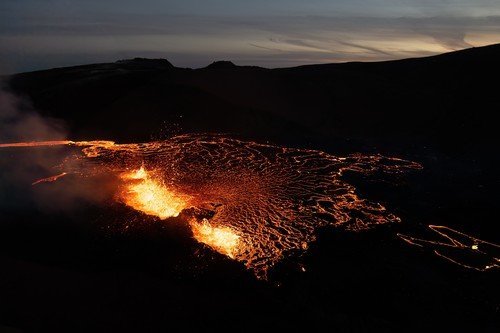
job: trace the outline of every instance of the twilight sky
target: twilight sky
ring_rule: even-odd
[[[134,57],[166,58],[179,67],[203,67],[216,60],[230,60],[240,65],[255,65],[267,67],[282,67],[313,63],[384,60],[428,55],[475,46],[500,43],[500,0],[253,0],[11,0],[0,0],[0,74],[88,63],[105,62]]]

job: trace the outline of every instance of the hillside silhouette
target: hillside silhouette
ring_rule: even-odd
[[[29,97],[43,114],[66,120],[74,139],[107,138],[123,141],[147,140],[167,124],[176,124],[182,132],[223,132],[259,139],[287,142],[347,143],[354,149],[372,147],[408,150],[425,146],[449,153],[462,153],[466,147],[483,149],[485,145],[493,144],[496,129],[492,111],[500,109],[496,86],[491,84],[500,74],[500,44],[458,51],[436,56],[383,62],[326,64],[274,69],[235,65],[229,61],[219,61],[200,69],[176,68],[165,59],[145,59],[139,58],[108,63],[53,69],[14,75],[10,80],[10,87],[15,92]]]

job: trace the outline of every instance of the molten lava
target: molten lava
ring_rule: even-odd
[[[479,271],[485,271],[500,267],[500,245],[489,242],[479,239],[445,226],[433,225],[428,225],[429,230],[439,237],[438,239],[424,239],[398,233],[399,237],[408,244],[430,250],[436,255],[448,261],[463,267]]]
[[[363,230],[382,224],[401,221],[380,203],[367,200],[359,196],[355,187],[344,179],[345,172],[357,173],[367,176],[386,177],[422,168],[418,163],[390,157],[356,154],[339,157],[315,150],[287,148],[219,136],[197,135],[183,135],[163,141],[135,144],[117,144],[111,141],[64,141],[31,143],[5,144],[0,147],[22,147],[63,144],[73,147],[82,147],[77,152],[66,158],[60,168],[61,174],[40,181],[54,181],[65,173],[79,175],[113,174],[118,176],[121,185],[116,189],[116,197],[118,201],[140,212],[163,219],[177,216],[190,226],[196,240],[225,255],[243,263],[260,278],[265,278],[269,269],[288,255],[307,250],[309,244],[315,240],[317,229],[327,226],[342,227],[348,230]],[[469,246],[475,253],[482,255],[484,244],[477,240]],[[405,237],[406,242],[424,244],[420,239]],[[184,210],[191,212],[179,215]],[[489,267],[494,265],[489,261]]]
[[[287,148],[234,139],[222,136],[192,135],[183,135],[163,141],[135,144],[118,144],[108,141],[67,142],[70,147],[83,147],[73,155],[65,159],[60,171],[77,175],[117,174],[121,184],[115,193],[118,201],[138,211],[164,219],[177,216],[188,207],[195,213],[180,217],[191,226],[194,238],[221,253],[242,262],[260,278],[265,278],[269,269],[288,255],[297,251],[305,251],[316,238],[316,229],[327,226],[340,226],[350,230],[359,230],[382,224],[401,220],[380,204],[359,197],[354,186],[343,180],[343,174],[348,171],[369,175],[397,174],[422,167],[417,163],[378,155],[365,155],[357,154],[341,157],[314,150]],[[64,142],[45,142],[47,146]]]
[[[68,173],[64,172],[63,173],[45,178],[40,179],[33,182],[32,185],[35,185],[46,182],[53,182],[57,180],[62,177],[66,176],[67,174]]]
[[[229,227],[215,227],[210,224],[207,219],[203,219],[201,223],[195,222],[190,223],[193,232],[194,238],[198,241],[207,245],[216,251],[233,259],[237,256],[241,245],[239,236]]]
[[[61,140],[57,141],[35,141],[27,142],[5,143],[0,143],[0,148],[7,148],[32,147],[50,146],[63,145],[69,145],[74,143],[75,142],[64,140]]]
[[[189,200],[186,196],[178,195],[167,188],[161,180],[156,178],[146,171],[144,167],[139,168],[139,169],[121,174],[121,178],[125,184],[124,188],[119,195],[120,199],[127,205],[146,214],[156,216],[162,219],[178,216],[180,212],[188,206]]]

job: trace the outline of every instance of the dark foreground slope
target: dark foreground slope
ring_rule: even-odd
[[[417,248],[408,247],[395,236],[396,232],[418,233],[428,224],[446,225],[494,242],[500,243],[498,220],[498,123],[492,120],[500,108],[496,78],[500,77],[500,44],[425,58],[385,62],[317,65],[280,69],[235,66],[225,61],[197,70],[176,68],[165,60],[140,59],[19,74],[10,77],[9,89],[28,98],[42,114],[66,121],[71,139],[108,139],[126,142],[161,138],[177,132],[223,132],[252,139],[325,150],[335,155],[358,151],[397,155],[423,163],[424,170],[400,180],[398,186],[387,182],[371,182],[353,175],[346,175],[364,197],[380,202],[403,219],[402,223],[357,234],[325,229],[304,256],[285,260],[273,273],[270,282],[259,282],[240,265],[199,246],[181,226],[147,220],[128,231],[108,229],[111,212],[95,206],[69,212],[19,204],[14,192],[4,190],[9,170],[17,168],[13,163],[32,151],[0,151],[0,199],[15,202],[10,210],[0,203],[0,299],[0,325],[26,330],[99,331],[166,331],[179,325],[188,329],[228,331],[293,330],[300,328],[314,331],[327,327],[336,332],[403,331],[460,331],[493,332],[499,327],[500,295],[498,272],[479,273],[458,267]],[[125,217],[132,214],[121,206]]]

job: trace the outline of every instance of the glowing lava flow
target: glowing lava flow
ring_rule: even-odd
[[[80,148],[77,152],[73,152],[63,161],[59,175],[42,179],[34,183],[51,182],[69,173],[81,176],[116,175],[119,180],[116,196],[117,201],[143,213],[163,220],[178,216],[189,225],[195,239],[220,253],[243,263],[260,278],[265,278],[269,269],[285,257],[296,251],[305,251],[316,238],[316,229],[326,226],[342,227],[348,230],[359,230],[401,220],[380,204],[359,197],[354,186],[346,182],[343,176],[346,172],[360,173],[366,176],[386,177],[422,168],[418,163],[379,155],[356,154],[340,157],[314,150],[286,148],[233,139],[221,136],[195,135],[183,135],[163,141],[135,144],[117,144],[111,141],[53,141],[0,144],[0,148],[65,145]],[[466,235],[445,227],[431,226],[431,230],[444,237],[446,241],[430,241],[404,235],[398,235],[409,244],[435,249],[434,253],[464,267],[482,270],[499,267],[499,256],[490,254],[500,247]],[[463,256],[465,252],[472,253],[478,260],[471,261]]]
[[[200,222],[191,222],[191,227],[193,232],[194,238],[198,241],[207,245],[216,251],[234,259],[237,255],[241,247],[240,238],[233,230],[228,227],[215,227],[210,224],[207,219],[204,219]]]
[[[69,145],[74,143],[75,142],[64,140],[60,140],[58,141],[44,141],[26,142],[6,143],[0,144],[0,148],[7,148],[14,147],[12,148],[25,147],[35,147],[48,146],[65,145]]]
[[[431,250],[436,255],[446,260],[463,267],[480,271],[484,271],[500,267],[500,245],[499,245],[479,239],[445,226],[433,225],[428,225],[429,229],[440,237],[442,240],[429,240],[410,236],[402,234],[397,234],[401,239],[409,244]]]
[[[69,173],[63,172],[57,175],[52,176],[45,178],[40,179],[33,182],[32,185],[35,185],[46,182],[53,182],[57,180],[62,177],[66,176]]]
[[[161,182],[161,179],[156,179],[142,167],[134,171],[121,174],[121,178],[126,183],[125,187],[119,196],[124,203],[134,209],[149,215],[157,216],[161,219],[165,219],[171,217],[177,217],[181,211],[187,207],[189,199],[185,196],[178,195],[168,190],[166,186]]]
[[[103,147],[109,147],[115,144],[113,141],[100,140],[92,141],[80,141],[58,140],[53,141],[34,141],[26,142],[4,143],[0,143],[0,148],[7,148],[36,147],[51,146],[68,145],[80,146]]]
[[[339,157],[315,150],[286,148],[214,135],[182,135],[163,141],[133,144],[117,144],[111,141],[86,141],[80,142],[66,141],[8,144],[0,147],[23,147],[62,144],[79,148],[66,158],[60,168],[62,173],[70,173],[81,176],[116,175],[120,184],[116,190],[117,201],[145,214],[162,219],[177,216],[190,226],[194,238],[220,253],[243,263],[260,278],[265,278],[269,269],[281,260],[295,252],[307,250],[309,244],[315,240],[318,228],[330,226],[353,230],[367,229],[377,225],[401,221],[381,204],[360,197],[355,187],[346,181],[344,174],[349,172],[381,178],[398,175],[408,171],[422,169],[418,163],[379,155],[355,154]],[[424,244],[422,240],[406,237],[406,242]],[[483,252],[484,243],[477,242],[469,248],[479,253],[473,246],[478,246]],[[56,177],[49,177],[46,181],[55,181]]]

